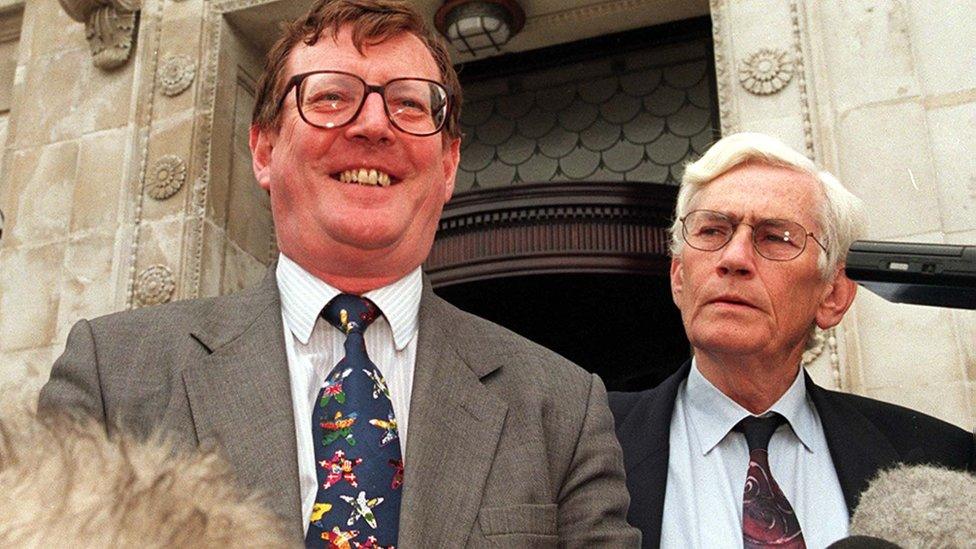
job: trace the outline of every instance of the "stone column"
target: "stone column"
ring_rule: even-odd
[[[104,49],[89,48],[85,24],[74,21],[56,0],[31,0],[26,6],[0,194],[0,208],[7,214],[0,249],[0,395],[33,394],[46,381],[52,361],[61,353],[69,329],[79,319],[181,299],[229,292],[259,280],[275,251],[267,196],[254,183],[247,146],[247,131],[260,59],[248,37],[240,37],[224,17],[227,12],[267,4],[269,0],[111,0],[112,7],[141,5],[136,49],[129,60],[108,68],[97,60]],[[66,5],[106,4],[101,0],[59,0]]]
[[[970,15],[976,11],[976,2],[948,0],[712,0],[719,96],[724,131],[756,130],[777,134],[833,172],[866,202],[872,239],[976,244],[976,73],[972,51],[976,51],[976,28]],[[832,337],[826,338],[826,354],[838,357],[833,367],[821,368],[825,356],[814,362],[813,373],[823,383],[918,409],[971,429],[976,401],[976,313],[889,303],[862,288],[851,312]]]
[[[6,216],[3,238],[0,242],[0,392],[6,399],[19,394],[32,394],[46,380],[51,361],[60,351],[72,320],[117,310],[122,302],[118,287],[126,247],[125,198],[132,171],[130,142],[133,136],[133,82],[138,70],[132,62],[110,73],[95,68],[83,26],[70,19],[56,0],[32,0],[25,5],[0,188],[0,207]]]

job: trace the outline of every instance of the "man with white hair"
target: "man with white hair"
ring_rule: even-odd
[[[768,135],[741,133],[722,138],[700,159],[688,166],[682,180],[672,230],[671,290],[693,349],[693,358],[659,386],[646,392],[609,395],[624,456],[631,501],[628,520],[643,531],[644,547],[822,547],[847,535],[849,518],[869,480],[880,470],[898,463],[934,463],[958,469],[972,468],[976,452],[972,435],[959,428],[908,409],[819,387],[801,369],[801,358],[815,325],[825,330],[838,324],[854,299],[857,285],[844,274],[844,259],[851,242],[863,234],[862,203],[827,172],[819,171],[809,159]]]

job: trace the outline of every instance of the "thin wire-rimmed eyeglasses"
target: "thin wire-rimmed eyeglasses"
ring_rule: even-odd
[[[750,224],[735,220],[729,216],[720,212],[702,209],[691,211],[679,220],[682,222],[682,237],[690,247],[703,251],[716,251],[727,245],[733,237],[739,225],[746,225],[752,229],[752,244],[757,253],[763,257],[775,261],[789,261],[801,255],[804,250],[809,236],[826,253],[826,247],[810,232],[797,222],[783,219],[764,219],[754,224]]]
[[[297,74],[290,79],[281,98],[279,109],[292,88],[296,89],[295,98],[300,117],[311,126],[326,129],[333,129],[349,124],[358,116],[369,94],[375,92],[383,98],[386,115],[394,127],[408,134],[419,136],[428,136],[438,133],[444,126],[450,110],[450,96],[446,88],[438,82],[420,78],[396,78],[381,86],[370,85],[357,75],[340,71],[321,70]]]

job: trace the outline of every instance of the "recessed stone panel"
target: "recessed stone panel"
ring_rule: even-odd
[[[931,109],[927,113],[937,177],[936,183],[940,194],[942,221],[946,232],[976,230],[976,101],[956,106]],[[972,72],[976,73],[976,54],[972,54],[974,62]]]
[[[891,238],[941,230],[940,199],[928,136],[925,112],[919,103],[911,101],[906,103],[858,108],[840,119],[836,138],[840,167],[838,175],[865,203],[869,222],[869,235],[874,238]]]
[[[824,32],[818,38],[825,55],[824,67],[829,76],[830,92],[836,109],[842,113],[857,106],[917,95],[921,92],[912,49],[911,15],[906,0],[894,0],[883,2],[868,0],[832,0],[812,3],[819,18],[818,28]]]
[[[267,265],[231,243],[227,243],[224,261],[221,289],[223,294],[234,292],[258,284],[267,271]]]
[[[114,233],[104,230],[73,238],[67,244],[64,266],[61,276],[60,302],[58,310],[58,341],[63,342],[72,325],[82,318],[91,318],[120,310],[123,305],[115,303],[115,291],[117,280],[113,259],[116,251]]]
[[[126,125],[130,117],[129,107],[133,90],[133,71],[131,62],[117,70],[107,72],[93,67],[90,51],[72,49],[49,56],[34,58],[24,67],[27,92],[14,98],[20,103],[15,112],[15,123],[12,135],[17,146],[28,146],[76,138],[84,134]],[[41,90],[57,90],[48,94]]]
[[[51,56],[32,58],[21,70],[26,76],[26,93],[14,96],[19,105],[12,120],[11,132],[12,144],[21,147],[44,144],[79,136],[83,130],[77,125],[68,125],[67,121],[77,116],[76,111],[88,74],[87,65],[91,65],[91,57],[87,50],[70,50]],[[59,93],[36,93],[43,89],[57,89]]]
[[[765,112],[761,115],[757,113],[757,118],[743,118],[741,130],[765,133],[776,137],[794,149],[803,152],[806,148],[801,116],[799,112],[785,116],[777,116],[776,113],[789,112],[788,108],[783,110]]]
[[[134,84],[135,64],[131,60],[120,68],[110,71],[99,70],[93,66],[88,69],[89,75],[85,79],[87,85],[83,88],[83,95],[78,106],[79,118],[75,123],[80,123],[87,133],[126,126],[132,117],[130,110],[132,98],[136,91]]]
[[[917,384],[959,382],[965,380],[960,351],[948,309],[916,305],[890,303],[863,288],[859,288],[857,299],[858,311],[858,335],[863,358],[861,366],[863,382],[866,389],[895,386],[909,388]]]
[[[128,129],[124,128],[83,137],[80,142],[77,176],[72,194],[70,231],[76,231],[97,228],[114,231],[119,222],[120,195],[130,182],[126,181],[129,139],[131,135]]]
[[[85,24],[71,19],[57,1],[33,1],[25,2],[24,18],[22,40],[22,48],[26,48],[30,57],[37,58],[60,53],[69,50],[74,50],[85,53],[89,56],[88,64],[91,65],[91,57],[88,43],[85,37],[86,33]]]
[[[35,247],[0,248],[0,286],[3,290],[0,294],[0,349],[11,351],[47,346],[54,344],[60,293],[60,277],[66,245],[62,242]]]
[[[253,257],[266,260],[272,235],[272,227],[273,223],[269,195],[250,176],[250,170],[239,174],[235,170],[232,174],[226,234],[227,238]],[[249,166],[241,169],[246,170]]]
[[[72,206],[72,197],[78,159],[78,146],[74,141],[16,151],[8,157],[5,167],[5,180],[0,190],[0,204],[5,214],[5,223],[3,235],[4,246],[35,245],[66,238]]]
[[[200,270],[201,268],[199,295],[205,297],[220,295],[221,291],[222,275],[225,251],[227,240],[223,230],[218,227],[210,220],[205,220],[203,224]]]
[[[914,55],[917,63],[919,80],[926,95],[940,94],[976,88],[976,33],[973,29],[972,23],[976,5],[972,0],[909,0]]]

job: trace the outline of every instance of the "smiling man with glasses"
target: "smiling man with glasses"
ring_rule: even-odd
[[[931,463],[962,469],[974,466],[973,437],[957,427],[907,409],[818,387],[803,370],[800,362],[816,327],[827,329],[838,325],[855,297],[856,285],[844,275],[844,259],[851,242],[863,234],[861,202],[828,173],[817,169],[810,160],[772,137],[744,132],[720,139],[700,160],[688,165],[681,183],[671,235],[671,286],[694,356],[658,387],[641,393],[611,393],[610,399],[624,453],[631,500],[628,521],[642,530],[645,547],[823,547],[846,535],[849,517],[868,482],[880,470],[900,462]]]
[[[41,410],[70,409],[143,435],[159,430],[188,446],[217,447],[244,485],[259,490],[307,547],[634,547],[640,534],[624,521],[628,503],[622,459],[602,381],[566,360],[498,326],[462,312],[435,296],[420,267],[430,251],[443,206],[451,198],[459,159],[461,90],[445,46],[408,2],[396,0],[318,0],[307,15],[291,23],[269,54],[256,99],[249,141],[257,183],[269,194],[280,257],[259,287],[230,296],[182,302],[77,323],[40,399]]]

